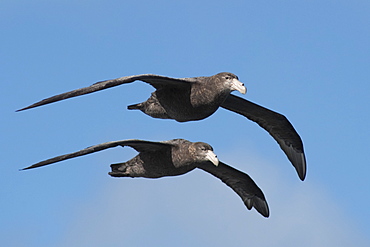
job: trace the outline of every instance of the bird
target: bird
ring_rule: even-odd
[[[287,157],[294,167],[300,179],[303,181],[306,176],[306,160],[302,141],[299,135],[290,122],[285,116],[240,97],[229,93],[236,90],[243,94],[247,91],[244,85],[235,74],[228,72],[223,72],[212,76],[207,76],[184,78],[175,78],[152,74],[144,74],[121,77],[116,79],[101,81],[89,86],[53,96],[42,100],[31,105],[16,111],[21,111],[55,102],[73,97],[91,93],[124,84],[131,83],[135,81],[142,81],[151,85],[156,89],[146,101],[128,106],[128,110],[139,110],[148,115],[154,118],[167,119],[173,119],[179,122],[195,121],[207,118],[211,115],[220,107],[239,114],[256,123],[265,130],[276,140]]]
[[[215,154],[212,147],[208,144],[203,142],[193,142],[183,139],[176,139],[165,141],[156,142],[136,139],[131,139],[127,140],[122,140],[103,143],[86,148],[79,151],[59,156],[42,161],[20,170],[26,170],[47,165],[69,159],[89,154],[111,148],[119,146],[123,147],[128,146],[140,153],[126,162],[111,164],[111,170],[108,174],[113,177],[132,177],[157,178],[169,176],[178,176],[189,172],[196,168],[201,169],[213,175],[221,180],[238,194],[243,201],[246,207],[250,210],[254,207],[263,217],[269,217],[269,208],[263,193],[250,176],[220,161]]]

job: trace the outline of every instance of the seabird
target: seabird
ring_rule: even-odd
[[[108,142],[88,147],[79,151],[59,156],[43,161],[22,169],[25,170],[43,166],[76,157],[100,151],[109,148],[120,146],[128,146],[135,149],[139,154],[127,162],[112,164],[111,170],[108,174],[114,177],[133,177],[158,178],[168,176],[175,176],[184,174],[196,168],[199,168],[213,175],[221,180],[239,195],[249,210],[253,207],[264,217],[269,217],[269,209],[263,193],[253,180],[246,174],[227,165],[219,160],[213,151],[213,149],[209,144],[201,142],[192,142],[182,139],[175,139],[167,141],[155,142],[131,139],[133,140],[124,140]]]
[[[115,79],[98,82],[90,86],[50,97],[18,110],[20,111],[40,106],[73,97],[87,94],[119,85],[133,82],[137,80],[145,82],[151,85],[156,89],[145,102],[127,106],[131,110],[140,110],[151,117],[165,119],[173,119],[179,122],[194,121],[206,118],[214,113],[220,106],[224,108],[242,115],[255,122],[267,131],[277,142],[295,168],[302,182],[306,175],[306,163],[302,140],[288,119],[283,115],[263,107],[247,100],[229,93],[236,90],[243,94],[246,94],[246,87],[241,83],[235,74],[224,72],[208,77],[174,78],[151,74],[147,74],[128,76]]]

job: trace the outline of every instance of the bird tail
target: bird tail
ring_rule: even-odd
[[[136,104],[130,105],[128,106],[127,109],[132,110],[141,110],[142,108],[142,103],[138,103],[140,104]]]
[[[130,177],[130,175],[126,172],[127,166],[126,162],[122,163],[111,164],[111,167],[112,171],[108,173],[110,176],[115,177]]]

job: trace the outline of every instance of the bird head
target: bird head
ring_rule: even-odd
[[[235,74],[227,72],[223,72],[216,75],[217,76],[220,78],[223,83],[223,84],[225,87],[230,89],[230,91],[234,91],[236,90],[243,94],[245,94],[247,90],[243,83],[239,81],[238,77]]]
[[[216,154],[213,151],[213,149],[209,144],[201,142],[196,142],[194,143],[193,144],[193,153],[195,157],[194,157],[197,162],[201,162],[208,161],[212,162],[215,166],[218,166],[219,161]]]

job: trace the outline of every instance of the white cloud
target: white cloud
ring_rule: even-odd
[[[145,179],[112,179],[97,193],[97,197],[78,207],[76,221],[71,223],[70,230],[60,246],[175,246],[233,246],[326,246],[369,246],[369,239],[356,231],[356,225],[344,211],[330,197],[321,186],[310,181],[309,176],[305,182],[301,182],[297,177],[287,179],[292,174],[281,174],[279,164],[268,164],[264,161],[257,158],[251,158],[247,161],[239,162],[233,159],[231,154],[220,159],[250,174],[264,192],[270,207],[271,215],[267,220],[261,216],[254,210],[248,211],[235,193],[217,179],[200,170],[178,177],[153,180]]]

